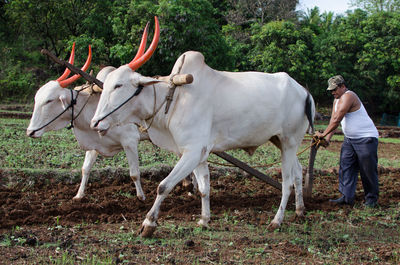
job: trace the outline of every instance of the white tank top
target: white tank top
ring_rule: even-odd
[[[373,122],[369,116],[365,108],[360,101],[360,108],[353,112],[347,112],[341,122],[342,129],[344,134],[347,138],[354,138],[352,139],[358,138],[373,137],[378,138],[379,134]],[[337,110],[337,105],[340,99],[336,101],[335,108],[335,113]],[[344,93],[350,92],[349,90]]]

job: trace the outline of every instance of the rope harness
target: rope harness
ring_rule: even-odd
[[[94,124],[94,127],[97,127],[100,122],[112,114],[127,103],[129,101],[136,96],[139,95],[143,88],[143,86],[141,85],[139,85],[135,92],[127,99],[117,107],[109,113],[108,114],[104,116],[100,119]]]
[[[180,74],[185,58],[185,54],[182,58],[182,60],[181,64],[176,73],[170,76],[169,81],[168,90],[169,90],[164,100],[158,108],[156,108],[157,99],[157,95],[155,85],[153,84],[154,105],[153,109],[153,113],[150,117],[145,119],[145,121],[150,120],[151,120],[149,125],[145,127],[142,125],[135,123],[136,125],[142,133],[147,132],[150,127],[152,126],[154,119],[154,118],[158,113],[164,104],[166,104],[164,114],[168,114],[169,109],[172,102],[175,90],[177,86],[178,85],[174,84],[173,79],[176,75]],[[98,124],[98,123],[110,115],[121,107],[125,104],[132,98],[137,95],[142,91],[143,87],[143,86],[140,85],[134,95],[133,95],[111,112],[103,117],[94,124],[95,128]]]
[[[71,108],[71,118],[70,125],[65,128],[69,129],[74,128],[74,122],[80,115],[87,104],[89,100],[92,93],[90,93],[88,98],[83,106],[76,116],[74,118],[74,105],[76,105],[78,97],[80,92],[87,88],[88,86],[84,86],[84,87],[78,90],[76,90],[77,94],[75,98],[74,99],[73,91],[75,90],[70,89],[71,95],[71,103],[59,114],[47,123],[39,128],[36,129],[32,131],[29,135],[30,136],[34,135],[37,131],[39,131],[47,126],[56,120],[61,116],[70,108]],[[90,85],[90,86],[94,86],[92,85],[94,84]]]
[[[63,114],[70,108],[73,110],[73,107],[76,103],[76,97],[74,101],[73,97],[73,93],[71,89],[71,101],[70,105],[66,108],[61,113],[44,125],[39,128],[32,131],[29,135],[29,136],[33,136],[36,132],[44,128],[53,122],[57,119]],[[73,123],[73,116],[72,116],[71,121],[71,125],[69,127],[71,126],[72,129]],[[73,113],[72,111],[72,115],[73,115]]]
[[[146,121],[151,119],[150,123],[146,128],[142,125],[135,123],[138,128],[139,128],[140,132],[145,133],[147,133],[148,129],[151,127],[155,117],[162,107],[167,101],[167,96],[160,106],[156,109],[156,105],[157,101],[156,102],[157,97],[156,90],[154,84],[152,85],[153,87],[154,101],[153,114],[148,118],[144,120]]]

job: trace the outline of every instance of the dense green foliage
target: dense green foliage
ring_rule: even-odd
[[[348,87],[358,93],[369,111],[376,113],[387,112],[398,113],[400,109],[400,56],[400,14],[397,7],[369,8],[375,1],[353,1],[356,5],[364,9],[348,11],[346,15],[336,16],[332,13],[321,13],[315,8],[305,13],[294,13],[296,0],[274,1],[226,0],[222,1],[208,0],[86,0],[47,1],[31,0],[1,0],[0,8],[0,102],[30,102],[37,88],[48,80],[56,78],[63,70],[39,53],[42,48],[48,49],[59,57],[66,60],[73,42],[77,42],[76,65],[81,65],[87,54],[87,47],[90,43],[93,48],[92,68],[97,72],[104,65],[118,66],[129,62],[136,53],[142,32],[147,22],[151,21],[151,38],[155,15],[159,17],[161,28],[161,39],[155,54],[139,71],[145,75],[167,75],[179,55],[188,50],[197,50],[203,53],[209,66],[219,70],[240,71],[287,72],[301,84],[310,90],[318,104],[329,104],[332,98],[326,92],[327,78],[340,73],[347,81]]]

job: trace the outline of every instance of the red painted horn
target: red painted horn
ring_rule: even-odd
[[[81,77],[79,74],[75,74],[75,75],[65,80],[59,81],[60,86],[64,88],[67,87],[71,84],[77,80]],[[86,71],[89,67],[91,62],[92,56],[91,46],[89,44],[89,53],[86,61],[84,65],[81,69],[82,71]]]
[[[134,61],[143,56],[146,46],[148,33],[149,23],[149,21],[146,25],[144,32],[142,36],[141,42],[138,50],[137,53],[132,61]]]
[[[71,69],[66,68],[64,72],[56,81],[61,81],[67,78],[71,71],[69,70]],[[71,54],[69,59],[69,63],[72,64],[74,63],[75,49],[75,43],[74,41],[72,48]]]
[[[134,71],[144,64],[144,63],[148,61],[154,52],[157,46],[159,39],[160,31],[158,18],[155,15],[155,30],[154,34],[153,39],[148,49],[145,54],[137,58],[136,57],[127,65]]]

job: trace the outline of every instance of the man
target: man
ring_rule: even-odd
[[[335,129],[341,124],[344,135],[344,139],[341,150],[340,158],[339,181],[339,190],[342,195],[340,198],[329,201],[338,205],[354,205],[354,200],[359,171],[360,173],[365,195],[365,201],[364,205],[368,207],[373,207],[377,206],[379,188],[377,168],[377,164],[378,160],[377,156],[378,138],[379,134],[373,122],[370,118],[359,98],[355,93],[347,89],[345,81],[341,75],[331,77],[328,81],[328,86],[327,90],[331,92],[334,97],[331,119],[326,129],[321,133],[316,131],[315,135],[320,139],[325,141],[325,147],[329,145],[329,142],[334,133]]]

